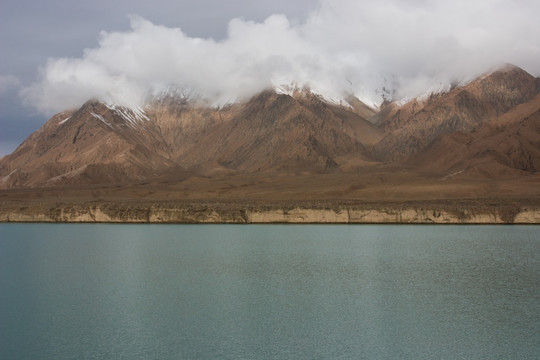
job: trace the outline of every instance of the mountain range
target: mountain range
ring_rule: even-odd
[[[174,199],[179,198],[206,199],[357,199],[361,200],[514,197],[538,198],[540,159],[540,80],[515,66],[508,65],[445,92],[430,94],[404,102],[385,102],[376,109],[351,96],[343,103],[330,102],[304,88],[286,94],[273,90],[264,91],[247,100],[220,107],[208,106],[196,99],[170,93],[153,99],[142,109],[132,109],[90,100],[78,109],[65,111],[55,115],[27,139],[11,154],[0,159],[0,189],[34,189],[90,191],[97,196]]]

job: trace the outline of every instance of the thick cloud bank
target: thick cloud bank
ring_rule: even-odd
[[[128,106],[142,106],[147,98],[171,86],[187,89],[217,105],[248,97],[266,88],[288,85],[305,86],[331,99],[340,99],[350,93],[375,104],[385,97],[402,98],[443,89],[453,82],[464,81],[504,62],[516,64],[535,75],[540,75],[540,4],[537,0],[508,2],[495,0],[471,1],[384,0],[380,1],[322,0],[319,9],[310,14],[302,24],[292,25],[284,15],[271,15],[262,24],[235,18],[229,22],[228,37],[220,41],[190,37],[179,28],[170,28],[154,24],[138,16],[131,16],[131,30],[123,32],[100,33],[99,47],[85,50],[81,58],[52,58],[40,70],[40,80],[21,92],[24,98],[42,112],[51,113],[80,105],[91,97]]]

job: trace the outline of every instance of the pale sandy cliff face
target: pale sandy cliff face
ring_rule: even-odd
[[[260,209],[249,207],[238,208],[238,204],[226,207],[204,205],[166,204],[161,203],[147,204],[142,203],[82,204],[65,203],[59,206],[51,208],[46,205],[38,206],[28,209],[14,206],[10,208],[0,207],[0,222],[108,222],[137,223],[245,223],[249,224],[270,223],[335,223],[339,224],[372,223],[444,224],[448,223],[461,224],[527,224],[540,222],[540,207],[530,207],[511,208],[505,207],[471,208],[467,209],[452,207],[447,208],[432,204],[426,207],[410,206],[377,206],[370,208],[343,206],[335,209],[327,208],[285,207],[273,206]]]

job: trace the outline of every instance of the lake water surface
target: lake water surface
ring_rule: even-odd
[[[0,224],[0,359],[485,359],[536,359],[540,357],[540,226],[314,225],[198,225]]]

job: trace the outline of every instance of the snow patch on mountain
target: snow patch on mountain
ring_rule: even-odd
[[[137,127],[140,122],[150,121],[150,119],[142,108],[137,106],[128,108],[128,107],[118,105],[109,103],[110,104],[106,104],[107,108],[112,111],[116,115],[125,120],[127,126],[133,128]]]
[[[102,122],[107,125],[107,126],[112,128],[111,124],[110,124],[103,118],[104,117],[100,115],[93,112],[89,113],[94,117]]]
[[[323,101],[329,104],[351,108],[352,107],[347,101],[344,96],[342,97],[331,95],[327,92],[314,89],[310,88],[306,86],[301,86],[295,83],[289,84],[282,84],[274,87],[275,94],[280,94],[287,95],[293,97],[297,97],[308,94],[314,95]]]
[[[71,116],[70,116],[65,119],[59,122],[58,125],[61,125],[65,123],[69,120],[70,120]]]

